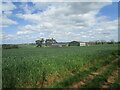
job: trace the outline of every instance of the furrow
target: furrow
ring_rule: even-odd
[[[108,78],[106,82],[100,87],[103,88],[109,88],[111,84],[112,85],[114,83],[116,78],[118,78],[118,72],[120,69],[119,67],[118,69],[113,72]]]
[[[115,62],[111,65],[104,71],[100,74],[94,77],[95,78],[81,87],[84,88],[98,88],[102,86],[103,84],[107,79],[114,71],[115,70],[118,68],[118,64],[117,66],[118,62]],[[120,61],[120,60],[119,59],[119,61]],[[120,66],[120,65],[119,64],[119,66]]]
[[[85,79],[88,75],[96,71],[100,68],[108,64],[112,61],[112,59],[108,59],[106,60],[91,67],[87,70],[85,70],[79,73],[74,76],[71,76],[67,78],[60,82],[53,85],[52,88],[67,88],[74,84],[75,83]]]
[[[71,88],[77,88],[83,85],[84,85],[92,80],[93,78],[101,73],[107,69],[105,68],[107,68],[113,64],[113,63],[118,61],[118,59],[117,59],[113,61],[109,64],[106,64],[108,65],[101,67],[103,68],[98,69],[97,71],[90,74],[83,80],[82,80],[79,82],[72,85]]]

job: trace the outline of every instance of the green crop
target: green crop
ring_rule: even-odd
[[[109,58],[99,63],[94,65],[94,66],[89,67],[89,69],[87,70],[83,70],[85,71],[80,72],[74,76],[69,77],[65,79],[61,82],[57,83],[51,87],[54,88],[58,88],[62,87],[67,88],[71,86],[71,85],[84,79],[88,76],[87,75],[91,74],[91,73],[96,71],[100,68],[108,64],[112,61],[114,57],[110,58]]]
[[[110,88],[113,90],[115,90],[120,87],[120,77],[117,77],[115,81],[111,86],[110,84]]]
[[[118,63],[120,60],[117,62],[116,62],[111,66],[110,66],[103,72],[99,75],[94,77],[95,78],[91,81],[87,83],[82,87],[86,88],[98,88],[105,82],[109,75],[110,77],[111,73],[119,67],[120,67],[120,64],[118,67]]]
[[[65,72],[66,70],[71,72],[74,73],[81,69],[86,65],[88,64],[92,64],[94,62],[99,61],[99,60],[108,58],[110,56],[116,55],[118,47],[118,45],[114,45],[110,44],[112,45],[100,45],[92,46],[78,47],[80,46],[72,47],[55,47],[45,48],[29,47],[25,47],[17,49],[15,49],[3,50],[2,61],[2,76],[3,82],[2,80],[3,86],[3,88],[18,88],[25,87],[29,86],[34,88],[38,86],[36,86],[37,81],[40,81],[41,85],[40,87],[43,87],[44,81],[45,81],[47,76],[52,75],[57,72],[58,73],[63,76],[65,75],[64,73],[60,74],[60,73],[64,71]]]

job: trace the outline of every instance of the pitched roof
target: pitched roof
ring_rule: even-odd
[[[79,43],[83,41],[70,41],[73,42],[79,42]]]
[[[54,45],[66,45],[64,44],[51,44]]]

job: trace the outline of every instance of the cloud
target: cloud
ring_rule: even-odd
[[[2,11],[10,11],[16,9],[16,7],[13,3],[9,2],[5,3],[2,3]]]
[[[9,27],[6,25],[0,25],[0,28]]]
[[[30,34],[32,32],[28,31],[18,31],[17,33],[18,35],[23,34],[21,35],[26,34]]]
[[[56,22],[60,24],[60,23],[62,24],[70,22],[72,23],[72,19],[75,23],[75,21],[77,22],[81,22],[86,21],[86,24],[87,22],[86,20],[88,19],[88,21],[93,22],[94,22],[94,18],[96,14],[97,14],[100,9],[106,5],[110,4],[108,3],[52,3],[52,5],[51,6],[47,6],[49,7],[44,11],[39,13],[31,14],[18,14],[17,16],[20,18],[22,18],[26,20],[26,21],[30,21],[35,23],[46,22],[51,22],[49,23],[53,22],[53,23],[55,22],[56,24]],[[91,24],[89,22],[87,23]],[[40,4],[42,3],[37,3]],[[33,8],[35,8],[34,6]]]
[[[0,5],[0,7],[3,7],[1,8],[0,9],[2,11],[3,11],[2,15],[0,15],[0,20],[1,18],[2,22],[0,22],[0,24],[7,24],[8,25],[17,24],[19,23],[9,18],[10,16],[11,14],[12,16],[12,10],[16,9],[16,7],[13,3],[9,2],[6,3],[2,3],[2,5]]]
[[[35,12],[40,12],[40,10],[44,11],[50,4],[45,2],[40,3],[36,2],[30,2],[28,5],[28,2],[22,2],[19,7],[19,8],[23,10],[25,14],[31,14]]]
[[[41,34],[41,36],[46,34],[42,33],[39,33],[40,36]]]
[[[15,16],[33,24],[24,25],[17,28],[18,30],[16,33],[17,36],[22,38],[26,36],[27,37],[33,37],[28,39],[28,41],[32,41],[38,38],[38,39],[41,37],[50,38],[54,38],[58,41],[69,41],[74,40],[83,41],[87,41],[99,39],[103,39],[107,40],[112,39],[112,38],[116,40],[117,36],[117,20],[108,21],[108,16],[100,16],[98,17],[95,15],[99,14],[100,9],[107,5],[109,5],[112,3],[101,2],[97,3],[93,2],[81,3],[80,2],[74,3],[75,2],[69,3],[40,3],[36,2],[38,3],[33,3],[33,5],[31,6],[26,3],[20,8],[23,8],[25,12],[24,14],[20,13],[15,15]],[[32,13],[35,12],[36,10],[36,13]],[[43,11],[40,11],[41,10]],[[31,35],[33,36],[30,36]]]
[[[24,11],[25,12],[23,13],[30,14],[36,9],[32,8],[34,7],[28,4],[26,3],[28,2],[24,2],[18,7]]]
[[[41,33],[37,35],[29,35],[23,34],[25,35],[18,34],[20,35],[12,34],[2,33],[4,34],[0,34],[0,38],[2,38],[2,43],[7,44],[11,44],[9,43],[13,44],[17,44],[26,43],[30,43],[31,42],[32,43],[36,41],[34,40],[40,39],[43,34],[44,33]],[[1,37],[1,35],[2,35],[2,36]],[[43,38],[44,38],[44,37],[43,36]]]
[[[66,1],[62,0],[29,0],[32,2],[112,2],[112,0],[64,0]],[[16,2],[28,2],[28,0],[14,0]],[[9,2],[13,2],[13,0],[2,0],[5,2],[8,1]],[[113,0],[117,2],[119,1],[117,0]]]
[[[4,12],[2,13],[7,16],[11,15],[12,14],[12,10],[16,9],[16,6],[11,2],[7,2],[5,3],[6,2],[2,3],[2,8],[1,9],[3,10],[0,10]]]
[[[2,22],[0,22],[0,24],[7,24],[8,25],[17,24],[19,23],[15,21],[8,18],[4,16],[2,18],[0,15],[0,20],[1,18]]]
[[[48,2],[43,2],[39,3],[37,2],[33,2],[34,8],[38,10],[46,10],[44,9],[48,8],[49,5],[52,5]]]

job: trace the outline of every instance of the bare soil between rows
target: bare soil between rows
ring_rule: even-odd
[[[107,64],[107,65],[102,67],[95,72],[93,72],[93,73],[88,75],[85,79],[79,82],[73,84],[70,88],[79,88],[89,82],[94,79],[95,76],[100,74],[106,70],[106,68],[107,68],[113,64],[113,63],[118,61],[119,58],[120,60],[120,57],[114,60],[109,64]],[[106,88],[104,87],[108,88],[107,84],[108,85],[110,85],[108,84],[112,82],[112,84],[115,80],[114,81],[113,78],[114,76],[114,80],[116,76],[116,74],[118,74],[117,72],[119,71],[117,70],[113,73],[116,73],[114,74],[110,77],[109,78],[107,81],[107,83],[100,88]]]

